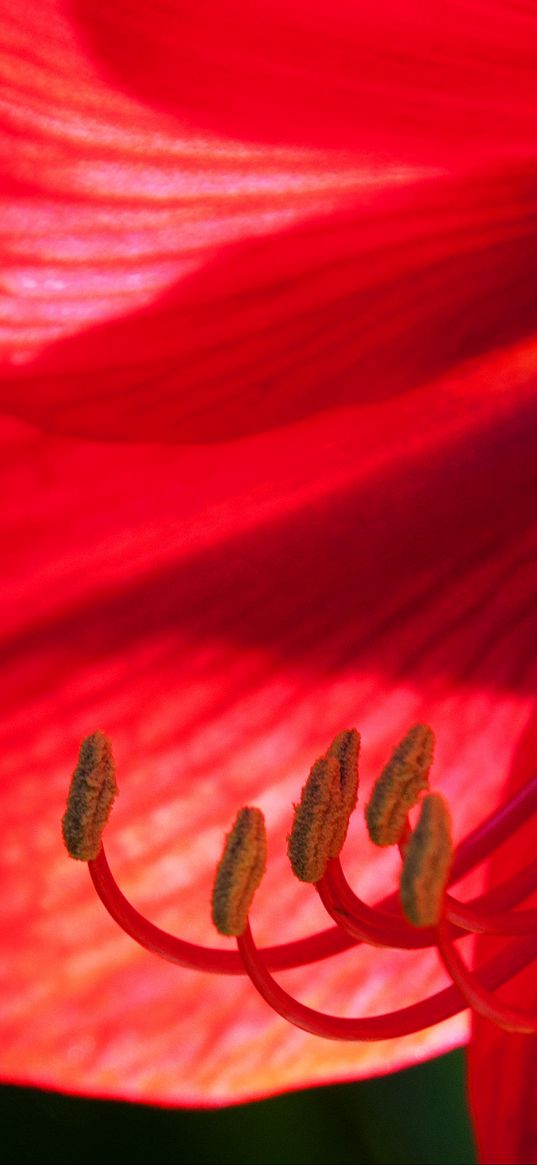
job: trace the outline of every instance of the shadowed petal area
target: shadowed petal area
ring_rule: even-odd
[[[113,440],[212,441],[263,431],[339,404],[350,405],[407,390],[449,370],[456,361],[535,332],[536,195],[534,60],[535,11],[501,1],[484,4],[443,0],[430,18],[417,3],[341,4],[336,15],[325,0],[306,7],[296,1],[191,5],[183,0],[89,5],[58,0],[14,6],[2,0],[0,128],[6,175],[0,218],[5,270],[0,306],[0,404],[4,410],[58,432]]]
[[[80,435],[118,439],[172,441],[211,441],[262,431],[331,407],[369,401],[412,389],[464,359],[534,332],[537,321],[533,276],[537,258],[537,182],[533,166],[455,180],[439,179],[364,191],[360,200],[279,232],[221,246],[218,252],[194,246],[190,257],[197,267],[149,305],[47,346],[36,360],[21,359],[5,367],[0,396],[3,407],[47,428]],[[79,287],[52,288],[52,296],[76,312],[77,296],[87,297],[106,270],[120,297],[128,284],[125,256],[106,254],[80,278],[71,233],[64,280]],[[23,288],[28,317],[21,299],[20,344],[33,318],[50,311],[49,280],[36,273],[31,289]]]
[[[223,5],[213,0],[159,0],[117,0],[112,7],[103,0],[72,0],[72,18],[106,74],[131,93],[193,125],[247,140],[348,148],[372,157],[459,161],[478,156],[534,155],[537,121],[535,85],[537,18],[534,5],[504,0],[438,0],[431,9],[416,0],[339,0],[337,6],[326,0],[232,0]]]
[[[468,1053],[469,1095],[480,1159],[488,1165],[511,1165],[514,1161],[534,1165],[537,1159],[537,1036],[511,1034],[501,1030],[476,1015],[472,1019],[471,1038]],[[516,845],[504,845],[490,865],[489,874],[490,885],[503,880],[535,858],[535,822],[533,818],[518,836]],[[506,794],[512,794],[534,775],[537,767],[537,718],[534,712],[516,750],[506,784]],[[537,1005],[537,990],[535,966],[530,966],[502,991],[502,998],[534,1012]],[[492,948],[491,941],[481,938],[476,941],[477,954],[489,954]]]
[[[457,838],[500,801],[535,716],[537,351],[536,342],[536,6],[502,0],[441,0],[429,14],[417,3],[285,0],[241,2],[32,0],[0,1],[0,143],[5,161],[0,227],[5,272],[0,301],[0,369],[3,589],[0,619],[3,843],[0,864],[6,922],[0,978],[0,1070],[6,1079],[157,1102],[219,1103],[397,1068],[463,1040],[467,1015],[403,1041],[353,1047],[321,1042],[283,1024],[245,984],[182,970],[154,959],[118,932],[93,895],[86,872],[66,858],[59,833],[66,792],[81,738],[100,728],[112,737],[121,794],[106,836],[111,863],[128,895],[153,921],[186,938],[215,945],[209,907],[212,876],[224,833],[242,803],[260,805],[269,823],[269,865],[251,920],[259,942],[283,942],[326,924],[317,896],[290,876],[285,851],[293,807],[307,771],[337,731],[356,724],[363,740],[361,805],[396,741],[412,723],[429,721],[436,731],[435,785],[450,797]],[[334,1013],[378,1012],[416,1000],[445,982],[435,954],[361,949],[281,977],[306,1002]],[[368,901],[393,888],[397,856],[374,852],[359,817],[351,824],[344,866]],[[534,1055],[511,1043],[508,1060],[521,1080]],[[529,1142],[513,1088],[504,1099]],[[483,869],[468,881],[468,893],[485,882]]]
[[[326,925],[315,893],[292,878],[285,853],[293,806],[311,764],[338,730],[355,724],[363,734],[361,806],[393,746],[411,723],[429,721],[436,731],[435,786],[450,796],[456,837],[464,835],[501,797],[514,748],[535,706],[535,463],[537,356],[534,344],[519,345],[411,392],[211,448],[108,445],[45,435],[13,420],[4,422],[2,460],[5,483],[2,648],[3,699],[2,880],[7,915],[0,991],[1,1069],[5,1078],[81,1091],[173,1103],[225,1102],[317,1082],[352,1078],[407,1064],[462,1041],[467,1030],[467,1015],[400,1042],[351,1046],[317,1040],[283,1024],[245,984],[178,969],[151,957],[116,929],[94,897],[85,871],[62,850],[60,831],[66,788],[82,735],[101,727],[114,740],[120,795],[106,835],[110,861],[125,891],[153,921],[189,939],[216,944],[209,917],[210,884],[224,834],[241,804],[257,804],[268,818],[268,873],[256,896],[252,922],[259,942],[285,941]],[[312,1005],[339,1014],[373,1013],[409,1003],[445,982],[435,954],[360,950],[281,976],[285,986]],[[369,901],[393,887],[397,856],[373,850],[360,813],[351,824],[343,861],[349,877]],[[485,874],[480,870],[467,889],[478,889]]]
[[[210,345],[214,374],[229,374],[228,353],[251,334],[255,346],[262,303],[250,321],[244,299],[255,288],[256,269],[246,275],[242,249],[238,271],[226,277],[222,289],[201,277],[227,249],[286,233],[291,224],[330,215],[350,199],[380,184],[382,189],[431,171],[429,166],[406,167],[397,161],[381,169],[374,159],[312,147],[257,144],[210,133],[153,110],[103,76],[100,60],[84,44],[70,5],[56,0],[16,8],[0,0],[1,43],[0,146],[4,160],[0,220],[4,273],[0,305],[0,363],[8,406],[43,412],[47,394],[61,424],[61,405],[90,411],[110,392],[109,371],[114,368],[115,388],[146,385],[146,402],[179,394],[178,413],[184,412],[197,374],[188,370]],[[95,332],[97,325],[130,317],[131,336]],[[39,384],[32,387],[31,361],[41,354],[46,359]],[[82,333],[80,349],[50,349],[54,343]],[[128,436],[129,400],[115,406],[121,436],[121,418]],[[194,277],[192,304],[182,286]],[[130,366],[125,368],[125,352],[116,341],[130,345]],[[228,326],[238,316],[237,342]],[[221,330],[213,316],[225,309]],[[282,277],[276,262],[272,284]],[[271,283],[270,264],[264,276]]]

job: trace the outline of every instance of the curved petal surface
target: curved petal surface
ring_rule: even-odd
[[[169,441],[211,441],[264,430],[327,408],[368,401],[412,389],[462,359],[535,331],[537,320],[533,284],[537,245],[536,231],[537,185],[533,170],[517,170],[454,182],[437,180],[373,193],[361,202],[280,233],[220,249],[218,256],[197,255],[203,265],[146,308],[45,347],[39,359],[17,364],[4,374],[0,395],[3,406],[46,427],[103,438]],[[92,288],[91,272],[71,268],[84,296]],[[31,301],[46,293],[42,306],[50,312],[46,277]],[[121,261],[109,276],[122,286]]]
[[[156,7],[147,0],[118,0],[111,10],[104,0],[73,0],[71,11],[81,36],[101,63],[103,74],[157,108],[226,136],[249,140],[342,148],[380,159],[447,160],[452,164],[473,157],[534,155],[537,120],[537,105],[534,86],[537,21],[534,5],[504,0],[440,0],[430,11],[416,0],[360,0],[339,0],[336,7],[327,0],[255,0],[246,6],[239,0],[229,0],[224,10],[215,0],[202,0],[194,6],[186,0],[164,0]]]
[[[513,750],[535,705],[535,457],[537,349],[526,343],[406,394],[227,444],[194,448],[112,445],[49,437],[12,420],[3,426],[5,601],[2,614],[3,699],[2,880],[7,915],[0,992],[1,1068],[5,1078],[88,1092],[172,1103],[221,1103],[317,1082],[353,1078],[414,1062],[465,1039],[467,1014],[405,1041],[352,1046],[322,1042],[283,1024],[243,983],[184,971],[156,960],[117,931],[93,896],[85,870],[65,858],[59,830],[66,784],[81,736],[100,725],[115,741],[121,793],[109,830],[108,855],[127,894],[152,920],[182,936],[214,945],[208,907],[212,870],[222,837],[240,803],[258,803],[268,816],[270,868],[256,899],[253,921],[260,942],[283,940],[326,925],[315,893],[292,879],[284,856],[293,803],[311,762],[340,728],[354,723],[363,731],[362,803],[392,744],[413,721],[429,719],[439,737],[435,779],[452,800],[456,832],[462,837],[500,797]],[[444,977],[435,955],[360,950],[284,976],[286,988],[323,1010],[348,1014],[391,1009],[439,987]],[[345,851],[345,869],[369,901],[393,887],[395,855],[373,853],[358,814]]]
[[[0,111],[7,179],[1,222],[6,271],[0,314],[0,403],[5,410],[60,432],[106,439],[203,441],[233,437],[287,423],[336,404],[347,405],[412,388],[448,370],[457,360],[534,332],[535,175],[534,8],[502,2],[483,4],[444,0],[429,20],[420,4],[340,4],[336,22],[332,5],[259,0],[252,6],[183,3],[101,5],[57,0],[13,6],[0,3],[5,83]]]

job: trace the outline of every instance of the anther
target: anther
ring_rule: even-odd
[[[433,756],[435,738],[431,728],[424,724],[417,724],[410,729],[396,748],[377,781],[365,810],[366,822],[371,839],[376,845],[386,846],[398,843],[403,835],[409,810],[416,804],[422,792],[428,788],[428,775]]]
[[[350,817],[356,806],[358,789],[358,761],[360,745],[360,736],[356,729],[343,730],[335,737],[326,753],[327,758],[335,757],[339,765],[339,776],[341,807],[341,812],[334,816],[334,831],[330,847],[330,858],[339,856],[346,838]]]
[[[98,730],[83,740],[79,754],[78,763],[72,777],[67,803],[67,808],[62,821],[62,830],[65,843],[70,856],[86,862],[96,858],[100,850],[102,834],[110,813],[113,801],[118,792],[110,741],[102,731]]]
[[[345,840],[350,816],[356,804],[358,777],[357,765],[359,745],[359,734],[353,729],[338,734],[323,757],[316,761],[302,790],[300,802],[296,807],[292,829],[288,839],[288,854],[294,874],[302,881],[316,883],[322,878],[330,859],[338,856]]]
[[[439,793],[429,793],[423,800],[418,822],[412,833],[406,849],[401,875],[400,892],[403,911],[408,921],[417,927],[435,926],[441,917],[444,894],[452,862],[453,851],[449,810],[444,798]]]
[[[216,872],[212,898],[212,919],[218,931],[225,936],[239,936],[244,932],[252,900],[265,871],[267,850],[264,814],[256,807],[245,807],[240,810],[231,831],[226,835],[224,851]]]

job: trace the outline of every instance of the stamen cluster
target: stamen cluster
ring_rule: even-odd
[[[512,909],[537,889],[537,861],[471,903],[458,902],[447,890],[533,814],[537,805],[537,777],[453,850],[449,809],[443,796],[428,787],[435,737],[427,725],[417,724],[397,746],[374,787],[365,811],[370,838],[375,845],[398,845],[401,857],[400,891],[372,907],[363,902],[347,882],[339,859],[357,798],[360,737],[354,728],[340,733],[312,767],[296,808],[287,847],[292,868],[301,882],[312,882],[335,926],[295,942],[259,949],[255,944],[247,917],[266,865],[266,833],[263,813],[256,807],[242,808],[226,838],[213,889],[213,920],[220,933],[237,938],[235,952],[199,946],[160,930],[133,908],[115,882],[105,856],[101,837],[116,789],[110,742],[100,731],[83,742],[63,823],[64,840],[72,856],[87,860],[94,886],[111,916],[143,947],[181,966],[227,974],[246,974],[268,1003],[287,1020],[313,1034],[336,1040],[368,1040],[392,1038],[429,1027],[469,1006],[508,1031],[537,1034],[537,1015],[501,1003],[493,991],[537,957],[537,909]],[[275,980],[271,971],[318,961],[360,944],[415,950],[435,946],[454,984],[418,1003],[381,1016],[342,1018],[313,1010],[292,997]],[[504,947],[473,973],[464,963],[454,943],[472,931],[505,937]],[[418,814],[413,826],[409,813]]]

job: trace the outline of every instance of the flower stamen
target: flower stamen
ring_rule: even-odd
[[[88,861],[96,857],[100,850],[102,834],[118,791],[115,776],[115,768],[110,741],[102,731],[98,730],[84,739],[81,746],[77,765],[72,777],[65,814],[62,820],[63,837],[70,856],[79,860]]]
[[[375,784],[365,811],[367,825],[371,839],[376,845],[385,846],[399,843],[405,832],[409,810],[417,803],[422,792],[428,789],[428,776],[433,757],[435,739],[432,731],[427,724],[417,724],[412,727],[395,749]]]
[[[267,851],[265,822],[262,812],[253,806],[240,809],[232,828],[226,836],[224,850],[216,872],[212,898],[212,917],[217,930],[225,936],[238,936],[244,931],[251,903],[265,871]]]
[[[400,882],[401,902],[405,917],[416,927],[429,927],[437,924],[441,915],[445,889],[453,857],[450,816],[446,802],[439,793],[430,793],[423,799],[418,823],[412,832],[405,850]]]
[[[481,983],[476,975],[468,970],[459,955],[452,941],[445,921],[441,920],[438,926],[438,949],[449,974],[463,995],[468,1005],[481,1015],[503,1029],[513,1033],[530,1034],[537,1034],[537,1015],[510,1006],[500,1001]]]
[[[445,900],[445,909],[446,919],[460,929],[477,933],[505,935],[528,934],[537,931],[537,908],[530,908],[518,911],[507,910],[495,912],[486,907],[483,909],[482,900],[478,900],[481,904],[481,910],[470,903],[463,903],[446,893]],[[531,893],[536,887],[535,883],[526,893]],[[526,876],[528,871],[521,872]]]
[[[330,862],[323,878],[317,883],[316,888],[323,904],[332,918],[352,936],[357,940],[379,946],[407,949],[421,949],[435,944],[437,938],[433,927],[419,929],[409,924],[407,920],[383,907],[399,905],[395,897],[372,907],[367,904],[352,890],[345,877],[340,861],[337,859]]]
[[[249,924],[243,933],[236,941],[247,972],[258,992],[273,1009],[289,1022],[311,1034],[334,1040],[351,1041],[369,1041],[395,1038],[413,1033],[437,1024],[463,1010],[468,1004],[458,987],[453,984],[424,1000],[388,1014],[355,1018],[343,1018],[319,1012],[299,1002],[279,985],[270,973],[263,959],[261,951],[256,948]],[[480,967],[477,973],[481,985],[489,990],[499,986],[534,960],[537,954],[537,938],[532,936],[524,939],[514,940]]]
[[[329,863],[325,874],[316,887],[324,906],[334,921],[356,940],[380,946],[389,946],[404,949],[421,949],[437,944],[435,927],[417,928],[388,910],[396,905],[393,896],[372,907],[365,903],[350,886],[345,877],[340,861],[336,859]],[[523,870],[519,871],[500,886],[486,892],[467,903],[462,903],[448,894],[444,895],[446,918],[451,924],[450,932],[455,938],[465,931],[508,935],[527,934],[536,931],[537,909],[514,911],[510,909],[537,889],[537,860]],[[448,884],[455,880],[450,876]]]
[[[359,736],[355,729],[338,734],[325,754],[315,762],[302,791],[300,801],[296,807],[292,829],[288,839],[288,853],[293,871],[300,881],[315,883],[322,877],[330,859],[338,855],[345,841],[349,820],[357,800]]]
[[[289,854],[301,853],[301,880],[312,880],[337,926],[290,943],[256,951],[248,924],[248,911],[266,864],[265,822],[260,810],[250,807],[241,810],[229,835],[217,873],[213,895],[213,920],[221,933],[237,938],[238,950],[229,951],[188,943],[157,928],[131,906],[112,877],[102,844],[102,832],[117,790],[109,740],[99,731],[83,742],[62,826],[70,854],[87,862],[95,888],[111,916],[142,946],[181,966],[227,974],[247,973],[269,1003],[299,1027],[327,1038],[367,1040],[391,1038],[431,1026],[468,1005],[512,1031],[537,1031],[537,1018],[497,1002],[490,991],[537,957],[536,909],[513,911],[509,909],[533,892],[537,883],[537,861],[470,903],[461,903],[446,892],[446,886],[460,879],[528,818],[537,806],[537,777],[531,781],[505,805],[496,810],[460,844],[453,858],[448,807],[439,794],[426,793],[415,830],[408,823],[410,781],[403,782],[403,794],[394,817],[399,817],[396,840],[402,853],[401,900],[393,893],[371,908],[361,901],[347,883],[339,860],[357,793],[358,732],[351,730],[339,734],[313,767],[302,793],[289,843]],[[413,950],[436,944],[455,985],[420,1003],[385,1016],[347,1020],[313,1011],[284,993],[269,971],[303,965],[348,949],[361,942]],[[467,971],[452,942],[467,930],[524,937],[508,944],[476,974]],[[429,787],[425,779],[432,754],[432,733],[424,726],[416,726],[406,738],[408,754],[417,756],[413,803]]]
[[[358,791],[358,767],[360,744],[360,736],[355,728],[338,733],[327,750],[327,758],[335,757],[339,767],[340,801],[340,811],[335,818],[333,824],[333,834],[330,847],[330,858],[338,857],[345,842],[350,818],[356,806]]]

